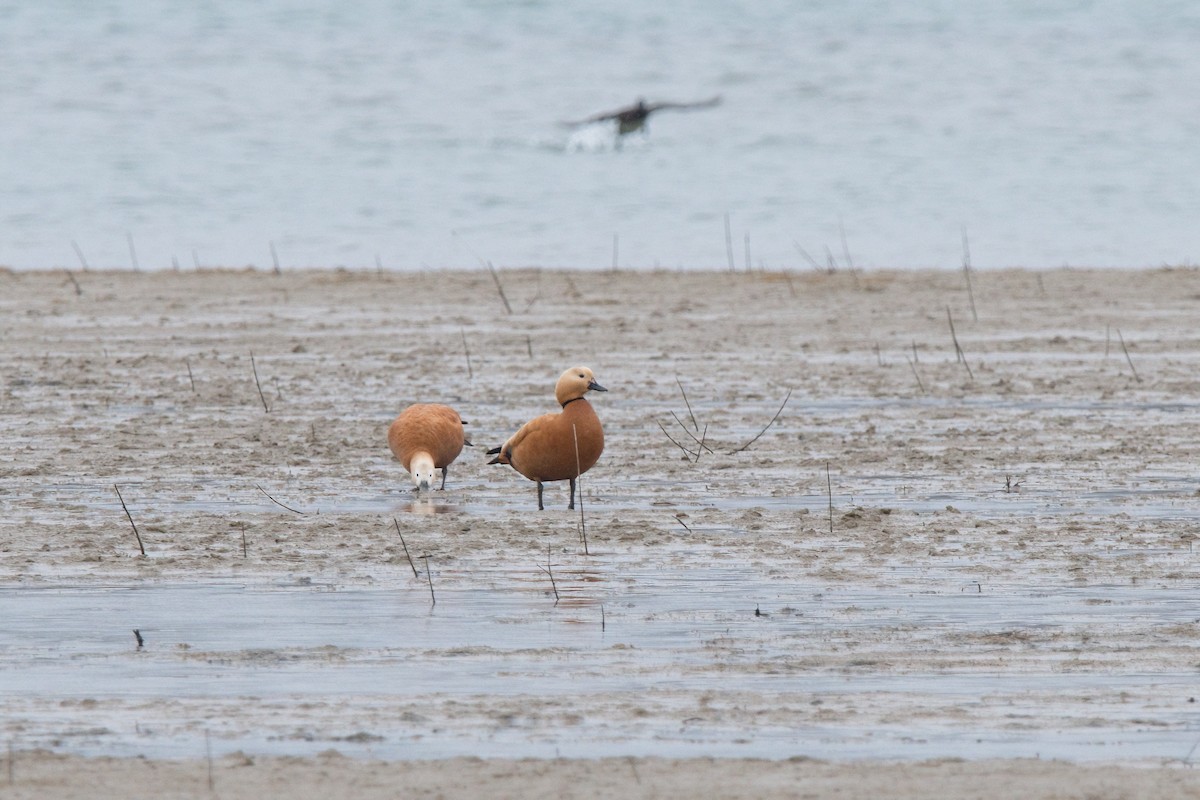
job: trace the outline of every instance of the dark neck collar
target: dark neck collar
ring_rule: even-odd
[[[576,398],[569,400],[562,404],[562,408],[564,408],[571,403],[585,399],[581,396]]]

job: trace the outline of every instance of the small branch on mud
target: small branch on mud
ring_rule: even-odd
[[[963,364],[967,371],[970,379],[973,381],[973,373],[968,363],[964,352],[958,342],[954,325],[950,310],[946,305],[946,312],[952,338],[956,353],[957,360]]]
[[[689,533],[693,533],[692,529],[684,522],[682,518],[682,514],[677,514],[673,516]]]
[[[679,387],[690,416],[694,430],[700,430],[698,425],[685,390],[677,376],[676,381]]]
[[[804,259],[808,262],[812,269],[818,272],[824,272],[825,270],[797,241],[793,240],[793,246]]]
[[[660,428],[668,439],[685,453],[689,462],[698,456],[675,440],[661,423],[656,421]]]
[[[973,290],[971,278],[971,268],[969,242],[966,227],[962,227],[963,269],[971,308],[974,322],[978,322],[978,318],[973,294]]]
[[[507,313],[510,315],[512,314],[512,309],[506,296],[498,274],[490,260],[487,265]]]
[[[140,534],[126,505],[121,494],[118,486],[114,483],[114,488],[119,499],[121,506],[130,522],[138,544],[141,555],[145,556],[146,554]]]
[[[462,340],[468,373],[469,380],[473,380],[473,368],[471,362],[471,358],[469,349],[465,335],[465,330],[460,327],[460,333]]]
[[[133,629],[133,633],[136,640],[137,650],[142,650],[144,646],[144,639],[139,629]]]
[[[435,597],[431,570],[429,564],[429,555],[422,555],[421,557],[424,561],[432,601],[431,605],[436,606],[436,597]]]
[[[250,354],[252,365],[252,369],[256,385],[265,413],[269,413],[270,409],[264,395],[257,371],[255,359],[252,350]]]
[[[413,561],[403,536],[397,519],[393,517],[394,523],[407,559],[414,574],[414,578],[419,578],[419,573]]]
[[[927,393],[914,361],[906,356],[906,360],[909,364],[916,379],[922,394],[926,394]]]
[[[259,484],[255,484],[256,488],[275,504],[293,513],[300,515],[306,515],[305,512],[292,508],[284,504],[277,500],[268,493]]]
[[[80,285],[75,277],[72,272],[68,269],[64,269],[67,276],[73,285],[77,296],[82,296],[83,293]]]
[[[688,431],[686,427],[675,413],[672,411],[670,412],[677,422],[687,435],[701,447],[701,450],[707,450],[710,454],[715,452],[703,442],[703,434],[702,438],[698,438],[690,431]],[[699,450],[696,454],[696,460],[698,460],[700,453]],[[704,430],[707,431],[707,423]]]
[[[762,436],[776,422],[790,398],[793,390],[789,389],[779,409],[771,420],[760,432],[747,442],[737,449],[730,451],[730,455],[736,454],[748,448]]]
[[[539,565],[537,567],[549,576],[551,582],[554,595],[556,599],[555,605],[557,605],[560,599],[555,580],[552,572],[551,555],[551,546],[547,545],[547,566],[544,568]]]
[[[1140,383],[1142,380],[1138,374],[1130,356],[1129,352],[1123,339],[1120,329],[1116,329],[1122,349],[1136,381]]]
[[[71,245],[80,261],[83,272],[87,272],[89,268],[87,261],[82,250],[76,241],[72,240]]]
[[[828,504],[829,518],[829,530],[832,537],[834,532],[833,511],[832,494],[831,485],[830,468],[827,461],[826,468]]]

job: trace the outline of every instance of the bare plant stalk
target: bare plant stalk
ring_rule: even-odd
[[[419,578],[419,573],[413,561],[405,541],[397,520],[394,516],[393,520],[407,559],[414,574],[414,578]]]
[[[282,508],[298,515],[305,515],[305,512],[292,508],[282,503],[274,498],[259,484],[255,484],[256,488],[270,500],[274,503]]]
[[[127,231],[127,240],[131,258],[132,267],[134,271],[139,271],[139,264],[133,238],[131,233]]]
[[[830,470],[829,465],[827,461],[826,467],[827,487],[829,518],[829,530],[832,537],[834,532],[833,521],[833,509],[831,483]]]
[[[971,278],[971,266],[969,242],[965,225],[962,229],[963,269],[967,287],[970,304],[974,321],[978,323],[978,318],[973,294],[973,290]]]
[[[913,363],[919,363],[919,359],[917,346],[914,339],[912,342]]]
[[[1122,349],[1136,381],[1140,383],[1142,380],[1138,374],[1130,356],[1129,352],[1123,339],[1120,329],[1116,329]]]
[[[551,556],[551,546],[548,544],[547,549],[548,553],[547,558],[547,565],[544,569],[538,564],[539,568],[549,576],[552,585],[552,589],[556,600],[555,605],[557,605],[560,599],[560,597],[552,571]]]
[[[187,369],[192,391],[195,393],[196,389],[192,370],[190,366],[190,361],[185,357],[185,365]]]
[[[879,343],[876,341],[874,344],[874,348],[877,358],[877,366],[883,367],[883,365]]]
[[[820,272],[826,271],[797,241],[793,240],[793,246],[798,252],[809,264],[815,271]]]
[[[697,437],[690,431],[686,427],[675,412],[671,411],[670,413],[686,434],[695,442],[701,446],[701,449],[706,450],[711,453],[715,452],[711,448],[704,444],[703,440]],[[697,461],[699,456],[699,452],[696,453]],[[708,428],[706,423],[705,430]]]
[[[606,629],[606,619],[605,610],[603,604],[601,604],[602,631],[603,633]],[[11,742],[10,744],[10,753],[11,751]],[[10,758],[10,766],[11,764],[11,756]]]
[[[586,524],[584,510],[584,505],[583,492],[581,482],[581,467],[578,446],[577,432],[576,427],[573,422],[572,426],[576,460],[577,464],[577,472],[575,484],[572,491],[578,491],[579,498],[580,520],[580,531],[585,555],[589,555],[586,534]]]
[[[655,421],[668,439],[685,453],[689,461],[695,458],[697,455],[685,447],[672,437],[662,424]]]
[[[77,296],[82,296],[83,293],[80,285],[77,280],[73,274],[69,269],[64,269],[73,286]]]
[[[473,368],[471,362],[470,352],[465,335],[465,330],[460,327],[460,333],[462,340],[466,362],[468,369],[468,374],[469,380],[473,379]]]
[[[214,782],[213,763],[210,734],[209,730],[205,729],[205,735],[207,766],[207,784],[209,793],[214,792]]]
[[[728,267],[731,272],[735,270],[734,258],[732,240],[730,215],[727,211],[724,216],[724,222]]]
[[[253,352],[251,351],[250,355],[252,363],[252,369],[256,385],[265,413],[271,412],[262,389],[257,370]]]
[[[272,260],[274,273],[277,275],[281,274],[281,268],[276,249],[273,240],[269,244],[269,248]]]
[[[844,256],[848,270],[855,274],[856,269],[849,250],[843,222],[839,217],[839,232]]]
[[[958,342],[950,310],[947,305],[946,309],[948,321],[957,358],[964,366],[968,373],[969,377],[973,382],[973,373],[968,363],[963,350]]]
[[[776,422],[790,398],[792,391],[793,390],[789,389],[779,409],[770,421],[760,432],[747,442],[740,447],[730,452],[731,456],[746,449],[756,441]]]
[[[88,264],[82,250],[76,241],[72,240],[71,245],[75,252],[81,264],[82,269],[85,273],[89,270]]]
[[[499,277],[498,273],[491,262],[489,261],[487,265],[507,313],[510,315],[512,314],[512,309],[507,298]]]
[[[676,381],[679,387],[690,416],[694,430],[700,430],[698,425],[688,398],[680,380],[679,380],[677,376]]]
[[[915,363],[906,356],[906,360],[908,362],[917,381],[922,394],[926,394],[927,393],[920,376]]]
[[[673,516],[689,533],[693,533],[692,529],[683,521],[680,514],[677,514]]]
[[[248,551],[246,535],[245,522],[240,523],[241,533],[241,538],[243,554],[243,558],[246,559],[248,556]]]
[[[528,357],[533,360],[532,345],[531,336],[527,334],[526,337],[527,349]]]
[[[431,570],[429,564],[429,556],[427,555],[420,556],[424,561],[431,597],[432,605],[436,606],[436,597],[435,597]]]
[[[122,507],[131,525],[137,541],[141,555],[145,556],[146,554],[140,534],[121,494],[118,486],[114,483],[114,489],[117,494]]]
[[[136,645],[138,650],[142,650],[145,642],[140,629],[133,629],[133,633],[135,637]]]

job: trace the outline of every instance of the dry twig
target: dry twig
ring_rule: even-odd
[[[760,432],[747,442],[737,449],[730,451],[731,455],[745,450],[762,436],[776,422],[790,398],[793,390],[789,389],[779,409],[770,421]]]
[[[124,501],[118,486],[114,483],[114,489],[118,496],[121,505],[131,525],[137,541],[141,555],[145,556],[146,554],[140,534]]]

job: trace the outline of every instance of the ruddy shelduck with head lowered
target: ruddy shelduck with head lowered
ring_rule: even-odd
[[[591,369],[584,367],[574,367],[563,372],[556,384],[555,397],[563,409],[558,413],[549,413],[535,418],[526,423],[500,447],[487,452],[497,457],[488,463],[508,464],[525,477],[537,483],[538,509],[543,510],[543,482],[569,480],[571,493],[568,509],[574,509],[576,479],[598,461],[604,446],[604,436],[601,422],[585,395],[589,391],[608,391],[597,383]]]
[[[441,490],[445,488],[448,467],[459,455],[466,441],[463,428],[465,424],[458,413],[448,406],[439,404],[415,404],[405,409],[390,426],[388,433],[389,447],[395,456],[410,473],[417,488],[429,490],[432,486],[436,468],[442,472]]]

